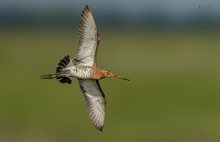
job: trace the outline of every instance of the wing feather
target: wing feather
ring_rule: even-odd
[[[106,103],[105,96],[99,84],[98,80],[85,80],[77,79],[79,80],[79,84],[85,100],[87,107],[89,116],[94,126],[101,131],[102,131],[104,125],[105,115]]]
[[[97,30],[96,24],[91,11],[87,4],[87,6],[84,9],[81,16],[81,20],[80,23],[78,37],[79,35],[78,48],[76,59],[77,63],[84,66],[93,66],[96,62],[96,56],[98,44],[100,40],[100,37]]]

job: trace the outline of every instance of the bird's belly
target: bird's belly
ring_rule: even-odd
[[[70,75],[75,77],[84,79],[91,78],[92,74],[92,69],[88,67],[79,66],[81,67],[79,67],[76,66],[72,67],[72,68],[70,72]]]

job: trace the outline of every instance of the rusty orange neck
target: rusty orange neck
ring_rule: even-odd
[[[95,78],[98,79],[106,78],[107,76],[107,71],[105,70],[97,69],[95,73]]]

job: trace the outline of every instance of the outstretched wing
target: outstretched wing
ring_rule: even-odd
[[[100,37],[97,30],[96,24],[91,11],[87,4],[83,11],[81,17],[78,36],[79,36],[78,47],[78,49],[75,61],[79,64],[85,66],[91,66],[96,63],[96,57],[97,49],[100,39]]]
[[[88,110],[88,113],[91,120],[94,126],[101,131],[102,131],[104,125],[105,113],[105,109],[106,103],[105,96],[99,84],[98,80],[85,80],[77,79],[79,80],[79,84],[82,92],[84,96]]]

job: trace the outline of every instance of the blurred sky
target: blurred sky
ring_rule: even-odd
[[[37,21],[35,17],[46,17],[45,19],[58,19],[58,21],[65,21],[62,23],[73,23],[73,17],[79,15],[83,7],[87,4],[91,7],[97,17],[102,17],[98,18],[108,23],[116,21],[115,23],[116,25],[121,24],[123,25],[128,24],[133,24],[148,23],[145,21],[154,21],[153,24],[158,23],[170,23],[174,24],[185,23],[190,23],[187,21],[195,21],[198,23],[211,23],[219,26],[220,20],[220,0],[134,0],[113,0],[109,1],[91,0],[82,0],[78,1],[72,0],[10,0],[0,0],[0,25],[6,21],[6,25],[10,25],[10,23],[14,23],[22,21],[21,19],[26,22],[32,20],[32,24]],[[62,20],[59,19],[60,16]]]
[[[159,10],[167,10],[167,12],[174,12],[179,13],[184,12],[186,13],[190,10],[196,8],[200,5],[204,7],[210,7],[209,12],[215,12],[220,11],[220,1],[218,0],[134,0],[136,1],[130,0],[110,0],[112,1],[104,0],[103,1],[97,0],[83,0],[79,1],[71,0],[21,0],[1,0],[0,5],[1,9],[19,8],[39,11],[40,9],[43,10],[48,10],[60,8],[71,9],[69,10],[77,9],[81,9],[82,6],[86,4],[92,5],[92,7],[98,10],[105,11],[111,11],[116,10],[121,12],[125,12],[129,14],[134,13],[134,14],[138,14],[142,12],[142,11],[146,11],[150,9]]]
[[[7,6],[11,7],[15,7],[30,8],[33,10],[33,8],[44,8],[48,9],[52,8],[63,7],[72,9],[73,8],[79,7],[84,4],[92,4],[95,8],[99,7],[101,9],[112,9],[112,8],[120,10],[127,10],[128,13],[129,11],[134,9],[137,13],[150,7],[155,6],[166,8],[171,10],[171,9],[176,11],[176,12],[184,10],[187,11],[191,6],[191,8],[195,7],[199,5],[207,6],[211,6],[213,8],[220,10],[220,1],[218,0],[134,0],[136,1],[130,0],[113,0],[109,1],[105,0],[102,1],[98,0],[83,0],[79,1],[67,0],[19,0],[1,0],[0,3],[0,7],[3,8],[8,8]]]

